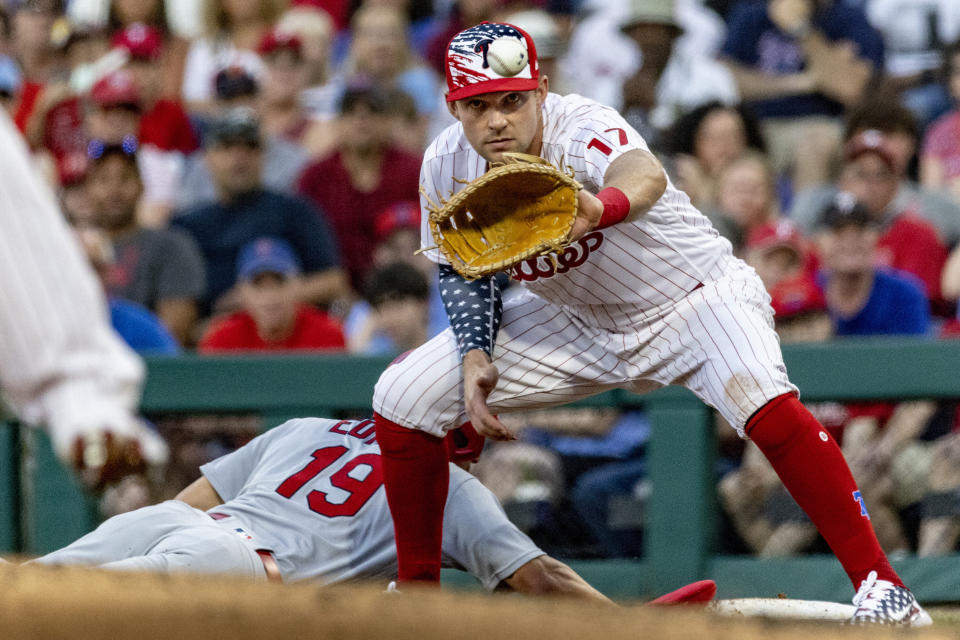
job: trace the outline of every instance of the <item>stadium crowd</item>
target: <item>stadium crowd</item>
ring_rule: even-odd
[[[483,20],[512,22],[531,33],[552,92],[577,93],[617,107],[657,153],[672,178],[765,281],[783,342],[869,335],[960,337],[960,4],[955,0],[18,0],[4,0],[0,21],[0,101],[25,137],[109,295],[113,327],[141,353],[319,350],[387,356],[415,347],[446,327],[434,264],[419,255],[419,160],[429,141],[453,121],[443,100],[445,46],[454,32]],[[582,540],[575,552],[611,556],[641,554],[644,449],[649,429],[642,414],[574,412],[525,417],[524,443],[492,448],[477,471],[552,552]],[[955,405],[885,404],[810,407],[842,440],[886,551],[947,552],[960,536],[960,502],[956,496],[960,441]],[[816,534],[753,447],[726,442],[718,471],[731,548],[775,555],[817,547]]]

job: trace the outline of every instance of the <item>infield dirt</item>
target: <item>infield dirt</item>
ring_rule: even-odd
[[[570,601],[451,592],[408,590],[400,594],[384,594],[381,587],[361,586],[321,587],[314,585],[284,585],[225,578],[128,574],[70,568],[0,566],[0,638],[145,640],[170,639],[294,640],[300,638],[346,640],[380,638],[396,640],[470,639],[614,640],[619,638],[669,640],[800,640],[842,638],[874,640],[905,636],[897,630],[850,628],[820,623],[791,624],[750,619],[721,618],[698,609],[627,606],[616,609]],[[957,626],[913,631],[910,639],[958,638]]]

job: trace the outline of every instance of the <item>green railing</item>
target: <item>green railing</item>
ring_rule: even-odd
[[[714,476],[714,434],[710,412],[692,394],[681,388],[669,388],[641,397],[618,391],[591,398],[586,404],[609,406],[644,406],[654,428],[647,459],[653,488],[646,516],[645,558],[634,561],[574,562],[574,567],[603,591],[614,597],[645,597],[706,576],[716,579],[722,597],[789,595],[798,598],[845,600],[853,593],[848,580],[832,555],[774,559],[715,555],[717,509]],[[387,361],[335,356],[270,356],[205,358],[190,356],[172,359],[152,359],[142,405],[145,412],[257,412],[272,426],[292,417],[368,408],[374,383]],[[791,377],[807,400],[960,399],[960,341],[942,342],[907,339],[851,339],[832,343],[789,346],[783,350]],[[36,554],[64,545],[96,524],[90,502],[53,457],[45,437],[29,436],[25,444],[14,427],[0,431],[0,459],[11,462],[0,476],[0,549]],[[937,558],[904,558],[893,563],[923,602],[960,601],[960,554]]]

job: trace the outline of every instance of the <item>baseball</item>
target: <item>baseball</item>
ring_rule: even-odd
[[[517,75],[526,65],[528,61],[528,56],[525,46],[520,40],[510,37],[503,37],[492,42],[489,46],[487,53],[487,60],[490,67],[497,74],[504,77],[511,77]]]

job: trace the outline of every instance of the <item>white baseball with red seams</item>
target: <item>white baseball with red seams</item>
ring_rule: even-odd
[[[684,384],[742,433],[746,420],[770,399],[797,389],[787,380],[767,293],[754,271],[732,255],[731,246],[669,181],[665,192],[656,204],[636,220],[589,233],[551,259],[543,257],[518,264],[510,273],[528,291],[506,301],[492,360],[501,376],[487,402],[493,413],[557,405],[617,387],[643,392],[668,384]],[[465,421],[460,363],[455,336],[448,329],[384,372],[375,389],[374,410],[394,423],[440,435]],[[631,149],[648,149],[643,139],[616,111],[580,96],[548,94],[543,110],[544,124],[541,156],[557,166],[572,169],[577,180],[592,194],[603,188],[604,173],[612,161]],[[486,162],[470,145],[459,122],[443,132],[426,151],[420,181],[425,193],[421,205],[447,198],[487,170]],[[424,215],[421,236],[424,248],[435,246]],[[444,260],[437,249],[424,252],[435,262]]]
[[[520,39],[504,37],[494,40],[489,46],[487,52],[487,61],[491,69],[502,77],[512,77],[518,74],[528,63],[528,55],[525,45]]]

